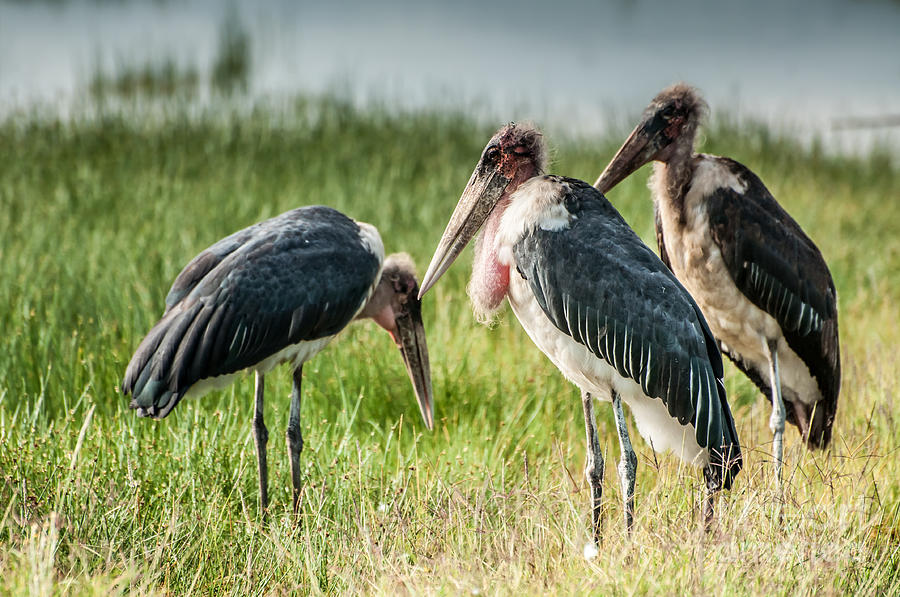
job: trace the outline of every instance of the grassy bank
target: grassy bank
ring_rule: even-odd
[[[338,593],[346,591],[472,594],[687,592],[712,594],[845,593],[881,594],[900,590],[900,468],[897,457],[899,431],[900,177],[885,156],[836,159],[781,138],[762,127],[713,126],[702,150],[733,156],[753,168],[819,245],[833,271],[839,292],[844,380],[831,454],[802,451],[793,428],[786,433],[787,485],[781,524],[772,516],[780,497],[770,480],[768,408],[749,383],[729,364],[726,381],[748,459],[733,491],[721,498],[718,525],[708,536],[699,531],[695,505],[702,487],[700,473],[652,451],[632,432],[639,458],[635,533],[623,538],[615,470],[618,451],[611,411],[598,409],[606,456],[605,540],[596,559],[582,557],[589,536],[588,491],[582,479],[584,430],[577,393],[531,343],[510,314],[492,331],[474,325],[464,292],[468,269],[464,258],[430,294],[424,307],[437,400],[435,432],[424,431],[400,360],[387,336],[367,323],[353,326],[305,368],[303,413],[305,485],[302,528],[292,526],[286,446],[283,441],[291,383],[287,368],[267,377],[271,520],[259,520],[251,421],[252,378],[179,408],[161,423],[136,418],[115,389],[133,349],[159,315],[170,281],[194,254],[236,229],[299,205],[325,203],[379,227],[388,251],[407,250],[423,268],[491,130],[454,114],[359,112],[336,100],[302,101],[287,114],[169,116],[149,122],[124,115],[58,122],[19,117],[0,123],[0,444],[0,594]],[[621,138],[555,139],[552,171],[594,181]],[[610,198],[648,243],[654,244],[645,170],[617,188]]]

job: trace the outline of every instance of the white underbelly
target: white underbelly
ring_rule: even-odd
[[[225,388],[233,382],[237,376],[246,371],[250,370],[265,374],[276,366],[282,363],[291,362],[293,369],[303,364],[324,349],[335,336],[331,335],[311,341],[303,341],[287,347],[263,360],[255,365],[234,373],[203,379],[193,384],[185,394],[185,397],[198,398],[212,390]]]
[[[693,424],[682,425],[669,415],[662,400],[647,397],[638,383],[622,376],[604,360],[596,356],[586,347],[557,329],[547,317],[535,299],[527,282],[514,273],[511,277],[507,296],[513,311],[528,335],[538,347],[569,380],[581,389],[590,393],[596,398],[608,402],[612,401],[610,390],[614,390],[630,408],[639,433],[658,452],[671,451],[685,461],[698,466],[705,466],[709,460],[708,451],[697,444]]]

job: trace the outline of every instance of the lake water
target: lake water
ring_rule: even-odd
[[[818,134],[829,147],[853,152],[881,142],[900,149],[900,3],[895,0],[679,1],[560,2],[460,0],[445,3],[401,0],[378,2],[293,2],[277,0],[228,4],[209,0],[178,2],[104,1],[0,2],[0,113],[37,105],[66,113],[83,93],[97,66],[113,74],[121,64],[137,65],[169,58],[182,65],[193,65],[205,77],[216,55],[221,27],[229,8],[236,10],[251,40],[250,98],[271,98],[341,88],[362,104],[374,98],[406,107],[438,104],[471,106],[478,116],[499,121],[533,119],[548,127],[575,132],[603,131],[612,121],[619,125],[634,117],[662,86],[683,79],[701,88],[714,110],[762,119],[806,139]],[[875,120],[875,127],[841,126],[848,119]]]

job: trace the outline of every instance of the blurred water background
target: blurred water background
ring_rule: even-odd
[[[101,98],[119,97],[120,102],[133,102],[135,97],[176,97],[180,103],[209,108],[226,96],[231,104],[278,106],[300,95],[338,94],[362,106],[374,102],[396,109],[442,108],[463,109],[486,121],[534,120],[552,131],[577,135],[624,129],[660,88],[681,79],[700,87],[717,115],[759,121],[830,151],[855,153],[877,147],[900,148],[900,2],[889,0],[703,1],[620,0],[611,2],[522,0],[433,2],[408,0],[305,2],[266,0],[257,2],[101,0],[0,1],[0,117],[23,112],[68,117],[90,112]]]

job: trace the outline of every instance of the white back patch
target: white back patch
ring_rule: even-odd
[[[497,247],[499,255],[504,256],[504,248],[509,249],[524,236],[537,228],[550,231],[562,230],[569,227],[573,217],[566,209],[562,202],[569,189],[569,185],[552,176],[538,176],[530,179],[521,184],[510,197],[510,204],[503,215],[497,235]]]
[[[376,256],[380,264],[383,264],[385,253],[384,246],[377,229],[373,225],[363,222],[357,222],[360,229],[360,239],[370,252]]]
[[[714,193],[717,189],[727,187],[740,194],[746,193],[747,185],[738,178],[725,164],[706,154],[698,154],[699,159],[691,183],[691,188],[685,201],[689,202],[692,196],[706,197]]]
[[[367,248],[377,259],[379,264],[379,268],[367,293],[357,310],[354,316],[355,319],[364,308],[373,295],[381,279],[385,258],[385,250],[377,228],[370,224],[357,221],[360,231],[359,235],[362,242]]]

